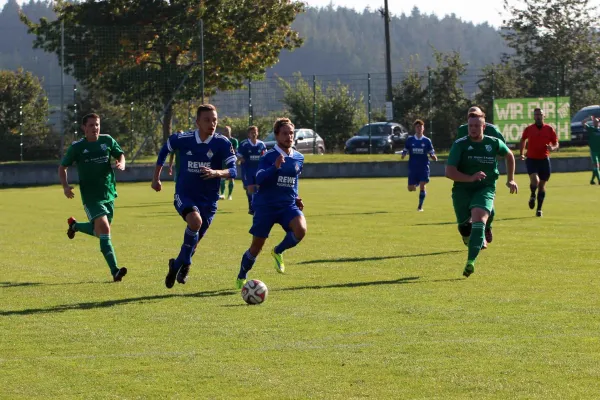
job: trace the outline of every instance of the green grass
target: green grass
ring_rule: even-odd
[[[170,398],[371,399],[541,399],[596,398],[600,390],[599,289],[599,253],[596,243],[600,186],[589,186],[590,173],[554,174],[548,186],[544,218],[535,218],[527,206],[527,176],[518,175],[522,193],[511,196],[505,187],[499,186],[494,242],[479,257],[475,274],[466,280],[461,276],[467,252],[456,230],[450,197],[450,181],[438,177],[431,180],[423,214],[416,212],[417,194],[405,192],[406,179],[301,180],[309,233],[300,245],[286,253],[286,275],[276,274],[267,250],[283,237],[281,229],[275,228],[250,276],[264,281],[270,289],[268,301],[261,306],[245,306],[234,284],[241,256],[248,246],[250,219],[240,185],[235,188],[234,201],[223,201],[214,222],[196,254],[188,283],[168,290],[163,285],[167,259],[177,254],[185,227],[171,204],[173,186],[167,182],[162,193],[153,193],[147,184],[120,184],[112,236],[120,263],[130,271],[122,283],[112,284],[96,239],[79,234],[71,241],[65,236],[67,216],[85,217],[79,200],[66,200],[59,186],[1,190],[0,258],[0,399],[50,398],[127,399]]]

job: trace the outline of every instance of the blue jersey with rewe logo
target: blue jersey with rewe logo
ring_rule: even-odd
[[[402,153],[410,155],[408,163],[410,169],[424,169],[428,167],[430,163],[429,159],[429,155],[435,155],[432,143],[430,139],[424,136],[418,138],[415,136],[410,136],[405,143],[405,147]]]
[[[237,151],[237,156],[243,158],[244,161],[241,165],[242,171],[246,174],[251,174],[255,175],[259,165],[260,158],[264,155],[267,150],[266,146],[263,141],[257,140],[256,144],[254,144],[249,140],[244,140],[240,145]]]
[[[254,195],[253,202],[253,207],[269,206],[270,207],[284,207],[294,205],[298,194],[298,180],[303,168],[304,156],[300,153],[292,149],[289,155],[277,145],[269,151],[260,159],[259,167],[256,176],[256,182],[259,186],[258,192]],[[284,162],[278,170],[275,166],[275,162],[280,155],[284,156]]]
[[[231,177],[235,178],[235,166],[236,158],[234,149],[228,138],[220,134],[215,133],[202,142],[199,136],[198,130],[185,132],[171,135],[161,150],[157,160],[157,165],[164,165],[167,155],[174,151],[178,151],[179,167],[176,178],[175,193],[179,195],[190,199],[200,204],[216,204],[219,197],[220,179],[203,179],[201,173],[201,167],[206,167],[215,170],[221,170],[224,163],[230,171]]]

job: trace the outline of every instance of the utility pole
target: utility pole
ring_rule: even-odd
[[[384,0],[384,9],[380,11],[384,19],[385,35],[386,57],[386,78],[387,82],[386,105],[386,109],[387,119],[390,120],[394,118],[391,112],[393,107],[392,102],[393,101],[392,94],[392,82],[391,59],[391,52],[390,29],[390,17],[388,4],[388,0]]]

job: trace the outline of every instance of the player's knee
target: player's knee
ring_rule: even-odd
[[[202,219],[198,213],[191,213],[193,214],[189,214],[186,220],[191,231],[199,231],[202,226]]]
[[[94,231],[96,235],[97,235],[104,234],[102,235],[110,234],[110,224],[105,216],[99,218],[94,221]]]
[[[294,235],[298,241],[300,241],[306,236],[307,230],[306,226],[302,226],[293,231]]]

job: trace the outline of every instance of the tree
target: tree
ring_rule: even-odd
[[[59,19],[52,21],[42,19],[36,24],[22,14],[21,18],[36,36],[34,47],[61,55],[61,26],[64,26],[65,70],[87,88],[107,90],[119,103],[141,102],[154,105],[156,111],[164,110],[162,129],[164,140],[172,133],[171,123],[174,104],[194,98],[201,92],[200,37],[199,20],[204,19],[205,88],[207,95],[216,89],[225,90],[240,87],[245,80],[262,76],[266,68],[275,64],[282,49],[291,50],[302,45],[298,33],[291,29],[291,24],[304,7],[303,2],[283,0],[212,0],[201,1],[185,0],[158,1],[148,0],[87,0],[83,2],[70,2],[58,0],[54,8]]]
[[[298,74],[293,85],[281,78],[279,83],[284,90],[284,97],[283,101],[287,107],[291,118],[297,127],[312,128],[316,124],[317,130],[326,142],[329,149],[343,149],[345,140],[360,128],[366,121],[366,115],[364,107],[364,99],[362,94],[358,95],[350,91],[349,87],[338,82],[334,84],[329,83],[324,93],[320,83],[316,83],[315,88],[310,85]],[[313,109],[315,102],[316,98],[316,121],[314,117]]]
[[[505,60],[511,60],[519,71],[531,85],[529,96],[541,96],[570,95],[572,108],[577,109],[582,105],[578,94],[596,86],[597,73],[600,66],[600,28],[597,10],[591,6],[591,0],[525,0],[519,3],[522,7],[516,6],[505,0],[505,10],[512,15],[505,23],[505,28],[502,33],[513,53],[505,54]]]
[[[464,123],[468,102],[464,92],[461,77],[466,72],[466,64],[461,61],[460,54],[456,51],[449,53],[442,53],[434,50],[437,66],[431,69],[431,87],[427,88],[432,91],[432,116],[435,145],[440,148],[449,147],[456,133],[457,127]]]
[[[423,88],[423,84],[424,76],[414,69],[410,69],[402,81],[393,88],[393,95],[394,99],[393,108],[394,106],[393,114],[396,120],[410,128],[416,119],[424,119],[428,117],[428,109],[429,107],[427,94],[427,90]]]
[[[24,136],[24,141],[30,144],[23,150],[30,150],[33,146],[37,146],[46,139],[49,133],[49,128],[47,124],[47,118],[49,111],[48,100],[39,80],[29,72],[20,69],[16,71],[0,71],[0,140],[3,144],[0,160],[19,159],[20,153],[19,145],[21,132]]]
[[[482,72],[482,76],[478,81],[479,92],[475,96],[474,100],[476,105],[481,106],[485,110],[487,119],[493,123],[493,98],[522,98],[527,97],[530,90],[531,83],[519,72],[511,62],[497,65],[490,65],[483,68]]]

